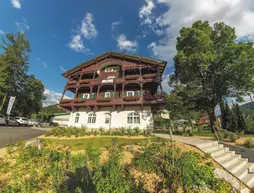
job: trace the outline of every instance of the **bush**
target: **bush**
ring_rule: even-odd
[[[245,140],[244,145],[246,148],[254,148],[254,140],[250,139],[246,139],[248,140]]]
[[[229,137],[231,142],[235,142],[238,138],[238,136],[236,134],[232,133],[231,133]]]

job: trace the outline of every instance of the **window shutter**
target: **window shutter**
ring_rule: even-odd
[[[115,98],[118,98],[119,96],[119,92],[116,91],[115,94]]]
[[[92,93],[92,99],[95,99],[97,95],[96,93]]]
[[[123,94],[125,95],[123,96],[127,96],[127,92],[125,90]]]
[[[79,98],[83,98],[83,94],[79,94],[78,97]]]
[[[105,93],[103,93],[101,94],[102,98],[105,98]]]

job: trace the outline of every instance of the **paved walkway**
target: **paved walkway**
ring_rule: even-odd
[[[173,135],[173,140],[174,140],[187,144],[195,146],[197,146],[201,144],[203,144],[207,142],[211,142],[214,140],[208,139],[203,139],[193,136],[192,137],[178,136]],[[254,162],[254,151],[243,147],[236,146],[225,144],[223,142],[224,147],[228,147],[230,150],[231,151],[235,151],[236,154],[242,155],[243,158],[247,158],[250,162]],[[168,139],[170,139],[170,135],[166,134],[155,134],[156,136]]]
[[[191,137],[179,136],[173,135],[173,140],[174,140],[187,144],[196,146],[197,145],[202,144],[208,142],[212,142],[212,140],[209,140],[197,138],[193,136]],[[168,139],[170,139],[170,135],[166,134],[157,134],[155,133],[156,136]]]

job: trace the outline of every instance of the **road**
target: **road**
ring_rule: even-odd
[[[10,138],[13,143],[17,143],[20,140],[25,140],[39,136],[44,134],[47,132],[44,130],[37,129],[26,127],[11,127],[1,126],[0,129],[0,148],[1,148],[5,147],[8,143]]]

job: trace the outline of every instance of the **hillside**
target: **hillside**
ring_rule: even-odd
[[[254,101],[250,102],[246,104],[245,104],[240,107],[242,111],[246,114],[249,114],[254,111]]]
[[[43,107],[40,112],[46,113],[49,114],[59,113],[63,113],[67,112],[65,111],[64,110],[57,107],[57,104],[53,105],[52,105],[45,107]]]

